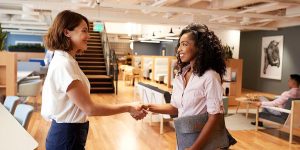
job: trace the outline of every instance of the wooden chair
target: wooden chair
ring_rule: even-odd
[[[127,66],[124,71],[123,79],[125,83],[126,86],[126,84],[127,79],[131,85],[134,85],[135,81],[136,80],[140,81],[140,70],[139,68],[135,68],[131,66]]]
[[[292,143],[293,135],[293,128],[299,128],[300,126],[300,120],[298,119],[296,119],[300,117],[300,98],[293,98],[289,99],[284,108],[262,106],[262,108],[266,108],[274,110],[281,112],[281,116],[279,116],[273,115],[269,113],[259,112],[259,109],[257,109],[256,116],[256,131],[258,131],[258,121],[260,121],[276,125],[280,126],[280,127],[289,129],[289,143]]]

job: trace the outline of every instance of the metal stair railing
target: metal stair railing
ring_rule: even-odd
[[[105,25],[104,26],[104,31],[103,29],[101,36],[102,34],[102,43],[104,55],[105,63],[106,67],[107,75],[111,76],[113,79],[114,84],[115,82],[114,89],[117,96],[118,93],[118,64],[116,56],[115,51],[114,49],[111,49],[108,38]]]

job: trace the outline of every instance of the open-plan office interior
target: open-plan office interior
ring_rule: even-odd
[[[228,132],[236,141],[232,142],[228,139],[228,145],[223,149],[242,150],[269,149],[284,150],[289,149],[293,150],[300,149],[300,72],[299,47],[300,23],[300,1],[296,0],[0,0],[0,150],[36,150],[53,149],[46,144],[54,122],[59,125],[58,119],[54,121],[42,115],[42,109],[49,108],[45,92],[50,91],[48,82],[56,83],[54,78],[47,77],[57,70],[51,68],[56,62],[51,64],[57,53],[47,45],[45,38],[55,27],[53,23],[63,10],[70,10],[87,18],[88,38],[85,42],[86,50],[69,58],[62,54],[65,58],[72,59],[88,80],[89,84],[89,99],[94,103],[114,107],[129,105],[134,105],[136,109],[147,114],[140,118],[132,112],[128,113],[121,112],[110,115],[95,115],[89,112],[85,114],[89,122],[85,144],[82,149],[95,150],[173,150],[179,149],[179,132],[175,122],[180,119],[181,109],[175,110],[179,115],[152,112],[149,104],[174,106],[180,75],[184,75],[182,81],[188,85],[183,86],[182,100],[185,94],[192,99],[203,91],[196,89],[191,89],[191,94],[184,93],[189,84],[198,84],[195,82],[185,81],[184,68],[182,68],[185,53],[180,53],[183,46],[182,41],[185,33],[181,34],[192,23],[206,26],[212,35],[216,35],[220,41],[222,54],[225,64],[225,73],[219,82],[222,90],[220,101],[223,110],[221,114]],[[72,106],[78,108],[78,111],[86,112],[84,107],[76,101],[69,100]],[[67,36],[76,31],[66,28],[62,33]],[[53,106],[59,109],[71,106],[66,104],[62,106]],[[203,131],[197,131],[199,143]],[[67,98],[72,97],[69,92],[64,91]],[[195,52],[190,58],[199,58]],[[208,143],[215,139],[210,138],[204,142]],[[211,149],[207,145],[199,149]],[[198,149],[192,145],[188,149]],[[209,106],[205,106],[204,110],[209,110]],[[217,91],[215,86],[211,91]],[[206,84],[202,84],[205,91]],[[57,144],[63,140],[56,140]],[[185,131],[186,134],[193,131]]]

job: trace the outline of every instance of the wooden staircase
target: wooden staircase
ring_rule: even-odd
[[[76,56],[76,59],[80,67],[85,74],[88,78],[91,85],[91,88],[90,92],[93,93],[114,93],[114,86],[112,77],[107,75],[106,67],[105,62],[104,56],[101,39],[101,33],[97,32],[90,31],[89,34],[90,34],[90,38],[88,41],[88,47],[84,54]],[[90,25],[90,29],[92,29],[91,23]]]

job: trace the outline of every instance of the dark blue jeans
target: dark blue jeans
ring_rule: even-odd
[[[85,149],[85,145],[88,133],[89,126],[89,122],[83,123],[57,123],[53,120],[46,139],[46,150],[83,150]]]

